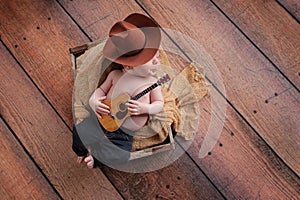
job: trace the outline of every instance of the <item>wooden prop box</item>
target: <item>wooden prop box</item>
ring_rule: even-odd
[[[131,152],[130,159],[131,160],[153,155],[160,152],[171,150],[175,149],[174,139],[173,136],[173,132],[174,132],[171,127],[168,127],[168,135],[167,137],[162,143],[154,145],[150,147],[143,149],[138,150]],[[97,45],[100,41],[96,41],[72,48],[69,49],[71,58],[73,73],[74,71],[74,77],[76,77],[75,75],[77,67],[76,61],[79,56],[83,54],[91,47]],[[104,74],[104,79],[108,75],[104,73],[108,73],[106,69],[105,72],[102,74],[101,79],[102,79]]]

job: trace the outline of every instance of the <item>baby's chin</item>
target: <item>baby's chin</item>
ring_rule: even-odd
[[[150,73],[151,76],[155,76],[157,74],[157,70],[151,70]]]
[[[156,71],[154,72],[150,71],[152,72],[145,73],[139,76],[142,77],[146,77],[144,78],[149,77],[155,77],[156,75]]]

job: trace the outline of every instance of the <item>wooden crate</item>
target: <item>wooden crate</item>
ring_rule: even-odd
[[[168,129],[168,136],[165,141],[160,144],[155,145],[155,146],[140,150],[132,152],[130,156],[130,160],[132,160],[145,157],[148,156],[150,156],[157,153],[169,150],[175,149],[175,147],[173,135],[173,132],[170,126]]]
[[[171,127],[168,127],[168,135],[166,139],[162,143],[152,146],[148,148],[138,150],[131,152],[130,159],[131,160],[153,155],[161,152],[170,150],[175,149],[174,138],[173,131]],[[89,43],[85,44],[72,48],[69,49],[71,58],[73,73],[74,71],[74,78],[76,75],[77,64],[76,60],[80,55],[84,54],[86,50],[87,50],[91,47],[96,45],[100,43],[102,41],[96,41]]]

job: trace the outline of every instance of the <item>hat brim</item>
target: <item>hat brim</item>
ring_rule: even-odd
[[[141,14],[135,13],[128,16],[124,21],[128,22],[135,25],[135,26],[140,28],[140,30],[144,33],[146,40],[145,46],[138,54],[131,56],[126,56],[122,55],[118,52],[116,46],[112,41],[112,37],[108,38],[104,47],[103,52],[104,56],[110,60],[117,63],[130,66],[138,66],[146,63],[153,58],[159,48],[161,40],[161,34],[160,29],[156,23],[149,18]],[[128,49],[128,52],[132,51],[137,49]]]

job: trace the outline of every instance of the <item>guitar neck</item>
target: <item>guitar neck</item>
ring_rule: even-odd
[[[133,100],[137,100],[149,92],[154,89],[158,86],[159,86],[158,83],[154,83],[154,84],[144,90],[135,96],[131,98]]]

